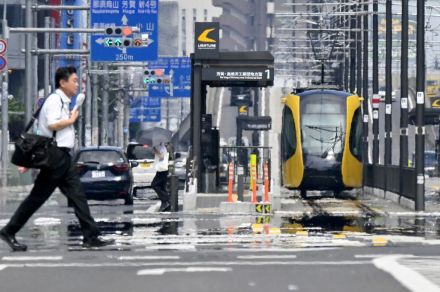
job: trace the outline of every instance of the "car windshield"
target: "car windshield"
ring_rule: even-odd
[[[137,160],[154,159],[154,154],[152,150],[152,148],[147,145],[129,145],[127,151],[127,153],[128,159],[133,160]]]
[[[425,153],[425,167],[437,166],[437,162],[436,158],[435,153]]]
[[[78,158],[78,162],[87,163],[91,163],[89,162],[103,164],[120,163],[124,162],[124,158],[123,158],[122,154],[116,151],[108,150],[88,150],[84,151],[81,151]]]
[[[435,152],[425,152],[425,163],[424,161],[425,167],[436,167],[437,165],[437,158]],[[412,160],[415,165],[415,163],[416,158],[415,153],[413,153],[412,156],[413,159]]]

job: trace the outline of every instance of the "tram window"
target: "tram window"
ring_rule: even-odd
[[[361,111],[359,107],[354,113],[351,126],[350,137],[349,146],[350,144],[350,150],[355,157],[360,160],[362,159],[361,143],[362,133]]]
[[[326,103],[324,107],[323,104],[319,103],[320,104],[311,103],[307,103],[306,102],[305,107],[303,112],[307,114],[325,114],[336,113],[340,113],[342,112],[341,108],[341,104],[331,103],[327,104]]]
[[[282,153],[284,161],[288,160],[295,153],[297,144],[296,137],[295,124],[292,112],[290,108],[286,106],[283,111],[283,115],[282,138]]]

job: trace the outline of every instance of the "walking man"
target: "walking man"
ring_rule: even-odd
[[[76,95],[79,85],[75,67],[61,67],[56,71],[55,78],[56,91],[47,98],[40,113],[38,122],[39,134],[43,136],[52,137],[55,130],[55,137],[60,153],[59,163],[51,169],[46,168],[41,170],[28,197],[23,201],[5,227],[0,230],[0,238],[4,241],[15,251],[27,251],[27,245],[17,242],[15,235],[24,225],[28,220],[44,203],[51,195],[57,187],[72,202],[76,215],[79,220],[83,236],[83,247],[99,247],[114,243],[114,240],[104,240],[99,237],[100,233],[96,223],[91,215],[85,195],[71,159],[70,152],[74,145],[75,134],[73,125],[77,119],[79,114],[77,108],[70,112],[69,107],[72,97]],[[19,166],[19,173],[24,173],[29,169]]]
[[[156,174],[151,184],[151,186],[155,191],[161,201],[161,205],[158,212],[170,211],[171,207],[170,202],[170,197],[166,189],[167,180],[168,176],[168,168],[169,154],[166,147],[162,142],[160,145],[153,147],[153,151],[155,155],[155,166]]]

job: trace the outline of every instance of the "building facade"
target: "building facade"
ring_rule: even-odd
[[[224,51],[242,51],[251,50],[255,51],[264,50],[268,50],[270,46],[272,37],[272,22],[273,18],[274,4],[272,0],[213,0],[213,6],[222,7],[223,11],[221,16],[214,18],[214,20],[220,23],[222,33],[220,45],[220,49]]]

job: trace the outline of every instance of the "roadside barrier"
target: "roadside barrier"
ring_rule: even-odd
[[[234,166],[232,162],[229,163],[228,178],[228,202],[233,202],[233,190],[234,172]]]
[[[257,180],[256,173],[256,164],[251,164],[251,172],[252,182],[251,180],[252,186],[252,195],[251,202],[253,203],[257,203],[257,188],[256,184]]]
[[[269,176],[268,165],[266,161],[264,164],[264,203],[269,203]]]

